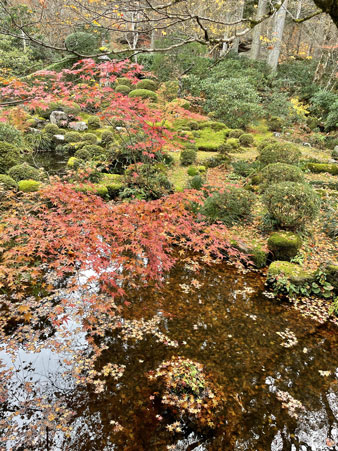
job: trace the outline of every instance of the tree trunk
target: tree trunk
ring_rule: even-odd
[[[260,55],[261,43],[261,38],[263,27],[263,23],[260,23],[254,27],[253,31],[253,35],[252,46],[250,54],[250,58],[254,60],[258,60]],[[256,20],[259,20],[266,14],[267,10],[267,0],[259,0],[256,18]]]
[[[245,1],[246,0],[240,0],[235,16],[235,20],[242,20],[244,15]],[[231,51],[237,54],[238,54],[239,46],[239,38],[235,38],[233,42],[231,47]],[[238,26],[235,26],[235,33],[237,32]]]
[[[283,34],[287,9],[288,0],[285,0],[279,10],[275,13],[273,23],[273,31],[272,35],[273,41],[273,47],[270,51],[267,61],[268,65],[271,67],[272,71],[276,71],[277,69],[281,48]]]

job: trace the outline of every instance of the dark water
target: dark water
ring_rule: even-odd
[[[21,352],[15,363],[18,370],[13,384],[11,401],[2,407],[1,415],[6,416],[9,410],[14,410],[19,398],[25,396],[22,381],[29,376],[39,385],[44,387],[47,398],[62,398],[65,406],[73,412],[68,421],[72,428],[68,437],[61,431],[52,437],[45,431],[34,445],[30,444],[26,449],[79,450],[206,450],[319,451],[338,450],[338,335],[333,327],[326,325],[321,326],[300,316],[297,312],[265,296],[263,284],[256,274],[241,274],[224,265],[197,273],[188,268],[175,269],[161,291],[150,289],[137,294],[126,309],[126,319],[149,319],[156,315],[161,318],[160,330],[179,343],[177,348],[166,346],[150,335],[141,341],[133,340],[123,341],[115,335],[106,337],[108,348],[101,358],[102,365],[109,362],[125,365],[125,373],[118,382],[110,381],[102,393],[96,394],[92,388],[77,386],[62,376],[62,358],[45,348],[39,355]],[[180,418],[172,418],[161,404],[152,400],[153,389],[146,376],[147,372],[158,367],[162,361],[170,359],[174,355],[180,355],[201,363],[224,393],[224,406],[218,414],[219,424],[213,429],[200,429],[198,424],[181,422],[182,433],[172,433],[165,428],[167,424]],[[296,411],[296,416],[291,416],[289,411],[276,396],[277,391],[286,392],[304,406]],[[7,449],[25,449],[16,442],[7,438]],[[26,423],[30,427],[39,419],[36,411]],[[118,422],[124,429],[118,432],[113,432],[113,422]],[[79,348],[84,345],[84,338],[77,336]],[[287,330],[290,341],[281,334]],[[191,291],[192,279],[197,287]],[[0,358],[6,358],[3,352]]]

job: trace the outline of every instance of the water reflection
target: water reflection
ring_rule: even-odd
[[[146,335],[140,340],[130,338],[123,342],[116,330],[104,337],[107,347],[97,365],[101,367],[108,363],[124,365],[126,370],[120,380],[108,379],[103,393],[96,393],[94,387],[78,385],[72,375],[72,359],[70,355],[46,348],[34,355],[21,349],[13,363],[3,348],[0,355],[8,368],[14,365],[14,373],[8,384],[9,401],[2,403],[1,419],[9,418],[17,408],[28,407],[27,415],[18,414],[17,424],[18,432],[11,440],[8,427],[3,436],[8,449],[15,449],[90,450],[224,450],[334,450],[338,439],[338,341],[336,331],[328,325],[320,326],[264,296],[262,282],[254,275],[242,275],[223,265],[197,273],[181,268],[174,270],[161,291],[150,288],[131,295],[131,302],[125,313],[125,322],[142,319],[160,318],[159,329],[180,346],[170,348],[152,336]],[[225,408],[219,415],[224,419],[214,431],[201,430],[191,424],[183,426],[183,433],[170,434],[165,427],[170,418],[164,407],[151,401],[153,390],[145,374],[176,353],[203,364],[226,393]],[[64,415],[64,422],[72,429],[62,428],[53,433],[43,429],[37,443],[20,443],[19,436],[27,436],[25,427],[32,427],[40,421],[39,415]],[[70,335],[74,353],[85,352],[86,340],[79,330],[79,323],[69,321],[67,330],[58,331],[60,341]],[[277,397],[278,391],[288,394],[304,408],[296,408],[295,418]],[[45,408],[34,404],[35,414],[28,409],[29,400],[38,396],[44,398]],[[32,388],[32,397],[26,390]]]

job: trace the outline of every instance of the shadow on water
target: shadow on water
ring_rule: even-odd
[[[338,337],[335,329],[329,325],[319,326],[311,320],[302,318],[296,311],[265,296],[262,280],[255,274],[242,274],[224,264],[195,273],[188,267],[175,268],[161,290],[147,289],[135,294],[126,310],[125,319],[149,319],[156,315],[161,316],[161,331],[180,344],[177,348],[169,348],[150,336],[140,341],[134,340],[123,341],[115,334],[107,336],[107,349],[101,357],[100,364],[115,363],[126,365],[125,373],[118,382],[110,381],[104,391],[98,394],[90,387],[81,387],[63,378],[64,357],[44,349],[40,355],[18,354],[16,378],[13,382],[12,399],[2,407],[1,415],[9,414],[6,410],[15,409],[16,399],[21,396],[23,374],[30,375],[35,384],[43,384],[48,397],[63,397],[65,405],[74,413],[70,420],[73,432],[68,436],[61,431],[50,444],[48,437],[41,437],[34,449],[71,450],[255,450],[259,451],[312,450],[320,451],[337,449],[333,443],[338,443]],[[157,368],[161,362],[178,354],[201,363],[225,393],[224,408],[219,413],[219,424],[215,429],[201,430],[191,425],[183,425],[183,432],[173,433],[167,430],[169,415],[164,407],[152,400],[153,389],[146,376],[149,371]],[[280,392],[288,393],[303,406],[293,416],[277,397]],[[8,441],[7,448],[23,449]],[[121,431],[113,431],[117,422],[123,427]],[[33,415],[27,425],[37,420]]]

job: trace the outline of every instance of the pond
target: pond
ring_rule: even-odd
[[[7,429],[2,437],[6,449],[97,450],[255,450],[259,451],[310,450],[322,451],[338,449],[338,336],[336,329],[329,324],[321,325],[303,317],[294,309],[271,298],[265,293],[263,279],[256,273],[243,273],[225,264],[204,268],[197,272],[192,265],[183,264],[173,270],[161,289],[150,288],[134,294],[125,308],[125,320],[159,318],[161,331],[179,345],[170,348],[150,334],[142,340],[121,340],[114,332],[107,337],[107,348],[100,358],[100,364],[115,363],[125,366],[124,374],[118,381],[110,380],[101,393],[96,393],[92,386],[81,386],[65,376],[65,368],[69,363],[64,353],[43,349],[37,355],[20,350],[15,361],[15,373],[8,386],[8,399],[2,403],[0,418],[11,419],[26,437],[24,444]],[[215,427],[207,429],[169,413],[153,396],[154,388],[146,375],[174,355],[180,355],[200,363],[224,393],[224,402],[218,413]],[[29,407],[28,381],[33,392],[39,388],[46,403],[52,400],[60,402],[51,414],[62,419],[65,428],[60,427],[57,433],[51,434],[47,429],[34,442],[30,432],[41,419],[38,408],[26,415],[15,417],[16,408],[25,398]],[[73,346],[85,347],[85,339],[76,329],[76,324],[69,323],[68,327],[73,328]],[[166,427],[174,421],[180,422],[181,431],[173,432]],[[6,365],[12,364],[3,349],[0,355]]]

